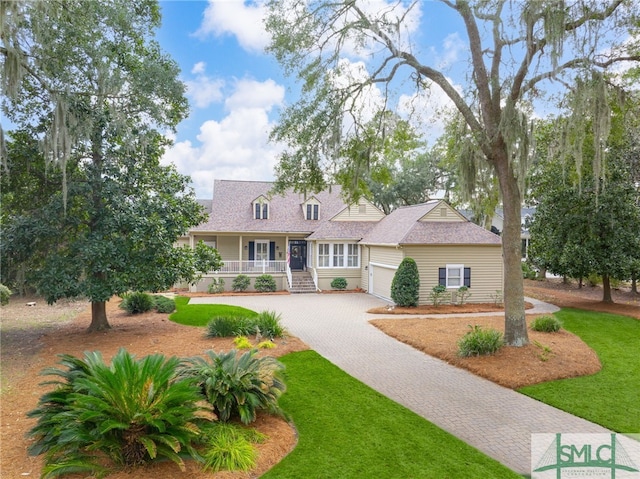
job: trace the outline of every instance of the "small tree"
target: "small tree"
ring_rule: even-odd
[[[411,258],[404,258],[400,264],[394,276],[391,287],[391,297],[398,306],[418,306],[419,294],[420,281],[419,274],[416,262]]]

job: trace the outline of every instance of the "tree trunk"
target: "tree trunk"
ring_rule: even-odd
[[[525,314],[524,289],[521,262],[521,201],[518,183],[505,152],[494,163],[498,176],[502,193],[504,214],[504,222],[502,236],[504,275],[505,332],[504,337],[506,345],[520,347],[529,344]]]
[[[102,301],[96,301],[91,303],[92,316],[91,323],[88,329],[89,332],[99,331],[111,329],[111,327],[108,322],[106,312],[106,302]]]
[[[602,301],[606,303],[613,303],[611,292],[610,278],[607,274],[602,276],[603,286],[603,299]]]
[[[632,278],[631,289],[632,293],[639,294],[638,292],[637,283],[637,277],[634,273],[632,276]]]
[[[537,279],[542,281],[546,280],[546,272],[547,272],[546,268],[540,268],[540,269],[537,275]]]

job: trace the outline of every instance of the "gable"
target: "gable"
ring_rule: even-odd
[[[467,219],[460,213],[444,201],[441,200],[428,212],[421,218],[417,221],[424,222],[467,222]]]
[[[378,208],[369,201],[361,197],[357,204],[349,205],[332,218],[331,221],[378,221],[384,218],[385,214]]]

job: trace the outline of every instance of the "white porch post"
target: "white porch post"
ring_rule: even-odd
[[[195,249],[195,236],[193,233],[189,235],[189,245],[192,251]],[[189,291],[192,292],[197,292],[197,285],[193,284],[189,284]]]
[[[243,257],[242,259],[243,245],[243,236],[241,235],[239,235],[239,245],[238,243],[239,249],[239,258],[238,256],[239,264],[239,273],[242,273],[242,268],[243,262],[242,264]]]

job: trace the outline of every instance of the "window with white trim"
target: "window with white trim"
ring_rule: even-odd
[[[261,198],[260,200],[255,201],[254,206],[254,219],[268,219],[269,215],[269,204]]]
[[[346,243],[318,243],[318,267],[323,268],[327,268],[331,267],[336,268],[343,268],[347,267],[352,268],[358,268],[360,263],[359,258],[360,250],[358,244]]]
[[[347,244],[347,267],[359,267],[359,245],[355,244]]]
[[[256,261],[269,261],[269,241],[257,240],[255,242],[255,257],[254,255]]]
[[[319,205],[317,204],[307,204],[306,211],[306,219],[309,220],[318,220],[319,214]]]
[[[345,262],[344,251],[344,244],[333,244],[333,262],[332,267],[344,267]]]
[[[318,267],[330,267],[330,244],[326,243],[318,244]]]
[[[439,268],[438,279],[438,284],[450,288],[458,288],[464,285],[464,286],[471,287],[471,268],[460,264],[447,264],[446,267]]]

